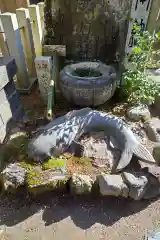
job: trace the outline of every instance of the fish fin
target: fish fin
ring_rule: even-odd
[[[121,157],[116,167],[116,172],[118,172],[125,168],[130,162],[132,158],[133,153],[134,154],[138,157],[139,157],[141,161],[151,164],[156,164],[156,162],[155,160],[149,151],[141,144],[139,144],[134,147],[132,145],[132,148],[127,144],[126,143],[124,151],[122,152]]]
[[[126,144],[124,150],[121,155],[120,160],[119,160],[117,165],[115,169],[116,172],[118,172],[122,170],[129,164],[131,160],[133,155],[133,151],[132,150],[129,146],[130,145]]]
[[[82,157],[84,152],[84,146],[78,142],[74,140],[73,139],[71,146],[70,145],[72,153],[76,156],[78,157]]]
[[[156,161],[155,160],[149,151],[141,144],[140,143],[137,147],[133,148],[133,152],[136,156],[140,158],[141,161],[151,164],[156,164]]]
[[[117,142],[115,138],[111,136],[108,137],[109,143],[109,145],[111,149],[121,150],[120,149],[120,147]]]
[[[83,108],[79,110],[73,110],[69,112],[65,115],[66,119],[69,120],[73,118],[74,117],[84,116],[84,115],[89,113],[92,109],[88,107],[84,108]]]

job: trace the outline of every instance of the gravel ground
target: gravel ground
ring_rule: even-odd
[[[91,240],[107,239],[112,240],[135,240],[142,239],[142,237],[145,232],[160,228],[160,200],[150,202],[146,201],[139,202],[128,200],[112,198],[96,199],[84,199],[78,198],[74,199],[67,195],[59,197],[49,194],[38,200],[26,200],[26,197],[20,195],[14,198],[8,199],[4,199],[0,201],[0,213],[1,225],[0,229],[4,230],[5,239],[12,240],[49,240],[53,239],[60,240],[80,239]]]

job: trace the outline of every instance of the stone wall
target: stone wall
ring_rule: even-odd
[[[131,4],[131,0],[84,0],[60,0],[62,1],[54,0],[45,0],[45,8],[44,12],[45,16],[45,27],[43,44],[51,45],[58,44],[66,45],[67,49],[67,58],[75,60],[91,60],[96,59],[100,60],[104,62],[112,63],[116,59],[117,53],[120,53],[120,56],[123,55],[127,32],[128,26],[128,19],[130,12]]]
[[[153,0],[152,3],[150,12],[148,22],[147,28],[152,34],[154,30],[154,29],[159,27],[159,31],[160,29],[160,1],[158,0]]]
[[[153,30],[160,31],[160,0],[153,0],[152,3],[152,4],[149,17],[148,22],[147,28],[150,33],[152,34],[155,31]],[[160,49],[160,42],[158,41],[157,41],[154,46],[155,49]],[[160,61],[160,56],[156,55],[155,57],[154,55],[154,60],[159,61]]]
[[[3,142],[7,132],[8,132],[11,124],[11,120],[19,120],[24,114],[22,106],[20,102],[20,97],[18,92],[16,89],[15,84],[13,80],[13,78],[17,72],[17,68],[15,60],[11,57],[1,57],[0,60],[0,142]]]

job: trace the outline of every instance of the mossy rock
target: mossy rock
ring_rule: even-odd
[[[58,170],[62,168],[65,168],[66,166],[66,161],[63,159],[56,158],[52,158],[50,159],[42,165],[42,169],[45,170],[49,170],[47,169],[54,170]]]
[[[31,194],[36,195],[42,194],[49,191],[65,191],[67,182],[68,182],[69,176],[61,173],[60,171],[56,171],[52,169],[42,170],[43,169],[43,165],[42,167],[39,165],[32,165],[26,162],[22,162],[21,165],[21,166],[27,170],[27,174],[26,183],[28,190]]]
[[[65,179],[57,180],[53,180],[49,182],[45,182],[39,181],[39,183],[36,183],[38,184],[28,186],[28,192],[34,196],[37,196],[45,193],[46,192],[63,192],[63,193],[67,191],[67,185],[69,178],[67,177],[63,178]]]
[[[24,158],[27,154],[28,142],[29,141],[28,138],[27,134],[23,132],[19,132],[15,134],[12,134],[9,138],[9,139],[5,144],[1,146],[0,151],[0,171],[1,171],[10,163],[12,163],[18,160],[19,160],[19,156],[23,156]]]
[[[32,170],[34,166],[32,164],[28,163],[27,159],[22,161],[22,158],[21,160],[21,164],[20,162],[21,167],[26,169],[27,171]]]
[[[28,137],[26,132],[19,132],[12,134],[9,138],[9,140],[8,140],[6,145],[18,152],[18,154],[27,154],[28,143],[29,141]]]

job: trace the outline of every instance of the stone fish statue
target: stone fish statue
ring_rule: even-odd
[[[42,161],[50,157],[57,157],[63,153],[83,135],[92,131],[104,131],[107,136],[112,139],[116,142],[116,146],[121,150],[121,156],[118,162],[115,167],[115,171],[118,172],[124,169],[130,162],[134,153],[140,160],[151,164],[155,164],[155,160],[151,154],[139,141],[134,134],[126,125],[120,118],[110,115],[106,113],[94,110],[90,108],[84,108],[80,110],[74,110],[61,117],[57,118],[41,129],[37,136],[36,136],[29,142],[28,149],[29,156],[30,156],[37,160]]]

